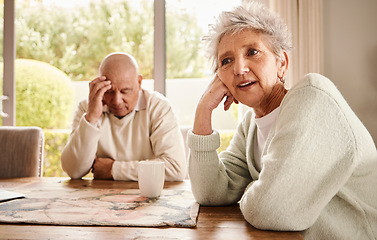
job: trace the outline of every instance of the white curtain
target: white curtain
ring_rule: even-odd
[[[297,82],[306,74],[312,72],[323,73],[323,0],[255,0],[263,3],[271,9],[279,14],[283,18],[292,34],[293,42],[293,49],[289,55],[290,63],[287,78],[287,85],[290,87]],[[247,2],[251,0],[243,0]]]
[[[296,83],[306,74],[312,72],[323,73],[323,5],[322,0],[268,0],[268,6],[283,18],[292,34],[294,48],[290,54],[290,64],[287,78],[289,87]]]

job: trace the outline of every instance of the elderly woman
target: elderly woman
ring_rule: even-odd
[[[371,136],[330,80],[318,74],[308,74],[290,90],[285,89],[284,83],[289,61],[287,53],[291,47],[291,39],[286,26],[281,19],[261,5],[254,3],[247,3],[229,12],[223,12],[205,39],[210,43],[216,75],[198,103],[193,129],[188,134],[188,145],[190,149],[189,170],[194,195],[199,204],[212,206],[234,204],[239,202],[242,213],[248,222],[259,229],[290,231],[301,231],[305,239],[377,239],[377,151]],[[231,104],[240,102],[252,108],[239,125],[227,150],[218,155],[216,150],[220,145],[219,133],[212,129],[211,122],[212,111],[217,108],[224,98],[224,109],[228,110]]]

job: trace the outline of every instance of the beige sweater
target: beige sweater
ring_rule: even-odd
[[[189,170],[193,193],[199,203],[205,205],[225,205],[239,202],[241,210],[246,220],[255,227],[262,229],[290,231],[301,231],[305,239],[377,239],[377,153],[375,145],[370,135],[336,88],[328,79],[318,74],[309,74],[287,93],[281,105],[281,109],[271,130],[262,153],[262,169],[259,173],[255,166],[254,153],[255,124],[253,113],[249,112],[239,125],[228,149],[218,156],[216,150],[219,146],[219,135],[216,131],[210,136],[198,136],[189,131],[188,138],[188,145],[190,149]]]
[[[185,178],[187,166],[183,140],[176,117],[167,99],[157,92],[150,92],[146,90],[141,90],[136,109],[120,120],[112,114],[105,108],[103,114],[95,126],[86,121],[84,116],[86,112],[88,103],[87,100],[81,102],[75,115],[72,128],[73,128],[70,138],[61,155],[61,161],[64,171],[72,178],[81,178],[89,172],[95,158],[100,157],[110,158],[115,160],[113,167],[113,176],[115,180],[131,180],[136,181],[138,176],[137,174],[138,162],[142,160],[160,160],[165,162],[166,171],[165,178],[168,181],[180,181]]]

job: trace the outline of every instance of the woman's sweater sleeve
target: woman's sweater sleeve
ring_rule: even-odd
[[[240,124],[227,150],[217,155],[217,149],[220,145],[220,137],[218,132],[214,131],[211,135],[205,136],[196,135],[189,131],[188,136],[188,147],[190,148],[189,163],[189,172],[193,193],[197,202],[203,205],[227,205],[237,203],[240,199],[246,186],[251,180],[246,161],[245,134],[244,126]]]
[[[280,113],[266,143],[262,158],[263,166],[259,179],[250,184],[240,202],[241,210],[247,221],[254,226],[261,229],[278,230],[303,230],[309,228],[316,220],[321,212],[349,178],[355,167],[355,142],[353,134],[344,112],[335,98],[322,89],[312,85],[309,80],[305,85],[290,91],[282,103]]]

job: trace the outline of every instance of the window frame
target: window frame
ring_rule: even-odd
[[[3,106],[2,108],[1,115],[3,116],[2,120],[3,126],[14,126],[15,124],[16,113],[15,110],[15,72],[14,68],[16,55],[15,40],[15,0],[4,1],[4,17],[3,50],[3,96],[1,98]]]

